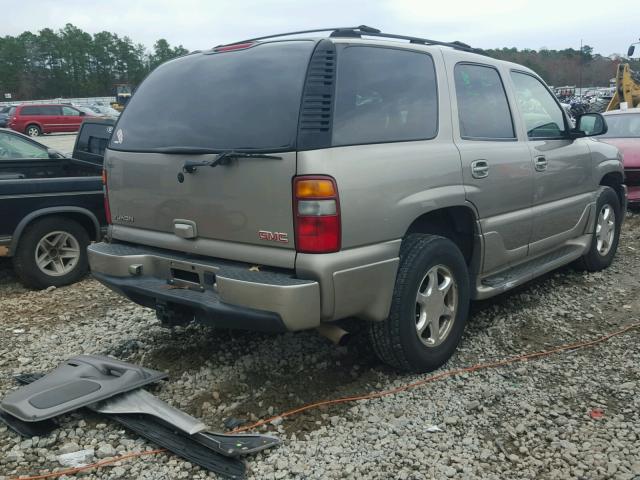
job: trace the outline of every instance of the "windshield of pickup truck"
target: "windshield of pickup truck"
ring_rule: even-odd
[[[150,74],[134,94],[121,116],[109,146],[113,150],[145,152],[176,146],[225,150],[285,150],[294,147],[303,85],[308,64],[315,42],[306,40],[260,44],[246,49],[216,53],[208,52],[191,54],[166,63]]]

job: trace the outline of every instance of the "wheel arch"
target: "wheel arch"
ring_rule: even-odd
[[[624,181],[623,174],[618,171],[613,172],[609,172],[603,175],[599,183],[600,186],[607,186],[613,189],[616,193],[620,202],[621,209],[625,209],[626,205],[626,191],[624,185]]]
[[[30,126],[34,125],[38,127],[41,133],[45,134],[45,130],[42,124],[38,123],[40,122],[29,120],[31,121],[26,122],[23,131],[20,133],[25,133],[25,135],[27,130]]]
[[[413,233],[434,234],[443,236],[453,241],[460,249],[471,271],[478,271],[482,250],[480,230],[477,213],[470,204],[443,207],[426,212],[415,218],[408,227],[405,233],[405,237]]]
[[[59,206],[46,208],[34,211],[29,214],[22,219],[16,228],[12,236],[9,251],[9,256],[12,256],[16,251],[20,238],[28,226],[35,221],[48,216],[63,216],[76,221],[86,230],[91,239],[100,240],[101,232],[100,225],[97,218],[94,213],[87,209],[81,207],[69,206]]]

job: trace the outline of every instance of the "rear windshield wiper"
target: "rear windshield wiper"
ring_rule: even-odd
[[[223,165],[228,163],[231,158],[254,158],[277,159],[282,159],[282,157],[278,156],[259,153],[239,152],[231,151],[225,151],[217,155],[215,159],[207,160],[195,160],[189,159],[185,161],[182,170],[186,173],[191,173],[195,172],[197,167],[206,166],[215,167],[219,165]],[[219,153],[217,152],[205,151],[208,149],[191,149],[187,152],[194,154],[199,153]],[[184,151],[174,151],[173,153],[187,153]]]

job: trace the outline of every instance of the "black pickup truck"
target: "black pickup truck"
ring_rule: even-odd
[[[91,241],[100,240],[105,228],[105,214],[101,173],[103,153],[113,128],[113,121],[93,119],[84,122],[77,136],[72,159],[12,130],[0,129],[0,257],[12,257],[15,272],[24,285],[33,288],[42,288],[65,285],[79,280],[88,270],[86,248]]]

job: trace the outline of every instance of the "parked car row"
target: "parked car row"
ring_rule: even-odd
[[[69,104],[23,104],[21,105],[7,106],[0,108],[0,128],[7,127],[31,137],[36,137],[44,134],[68,132],[77,132],[85,119],[95,117],[116,120],[120,113],[109,106],[99,105],[93,105],[85,106]]]

